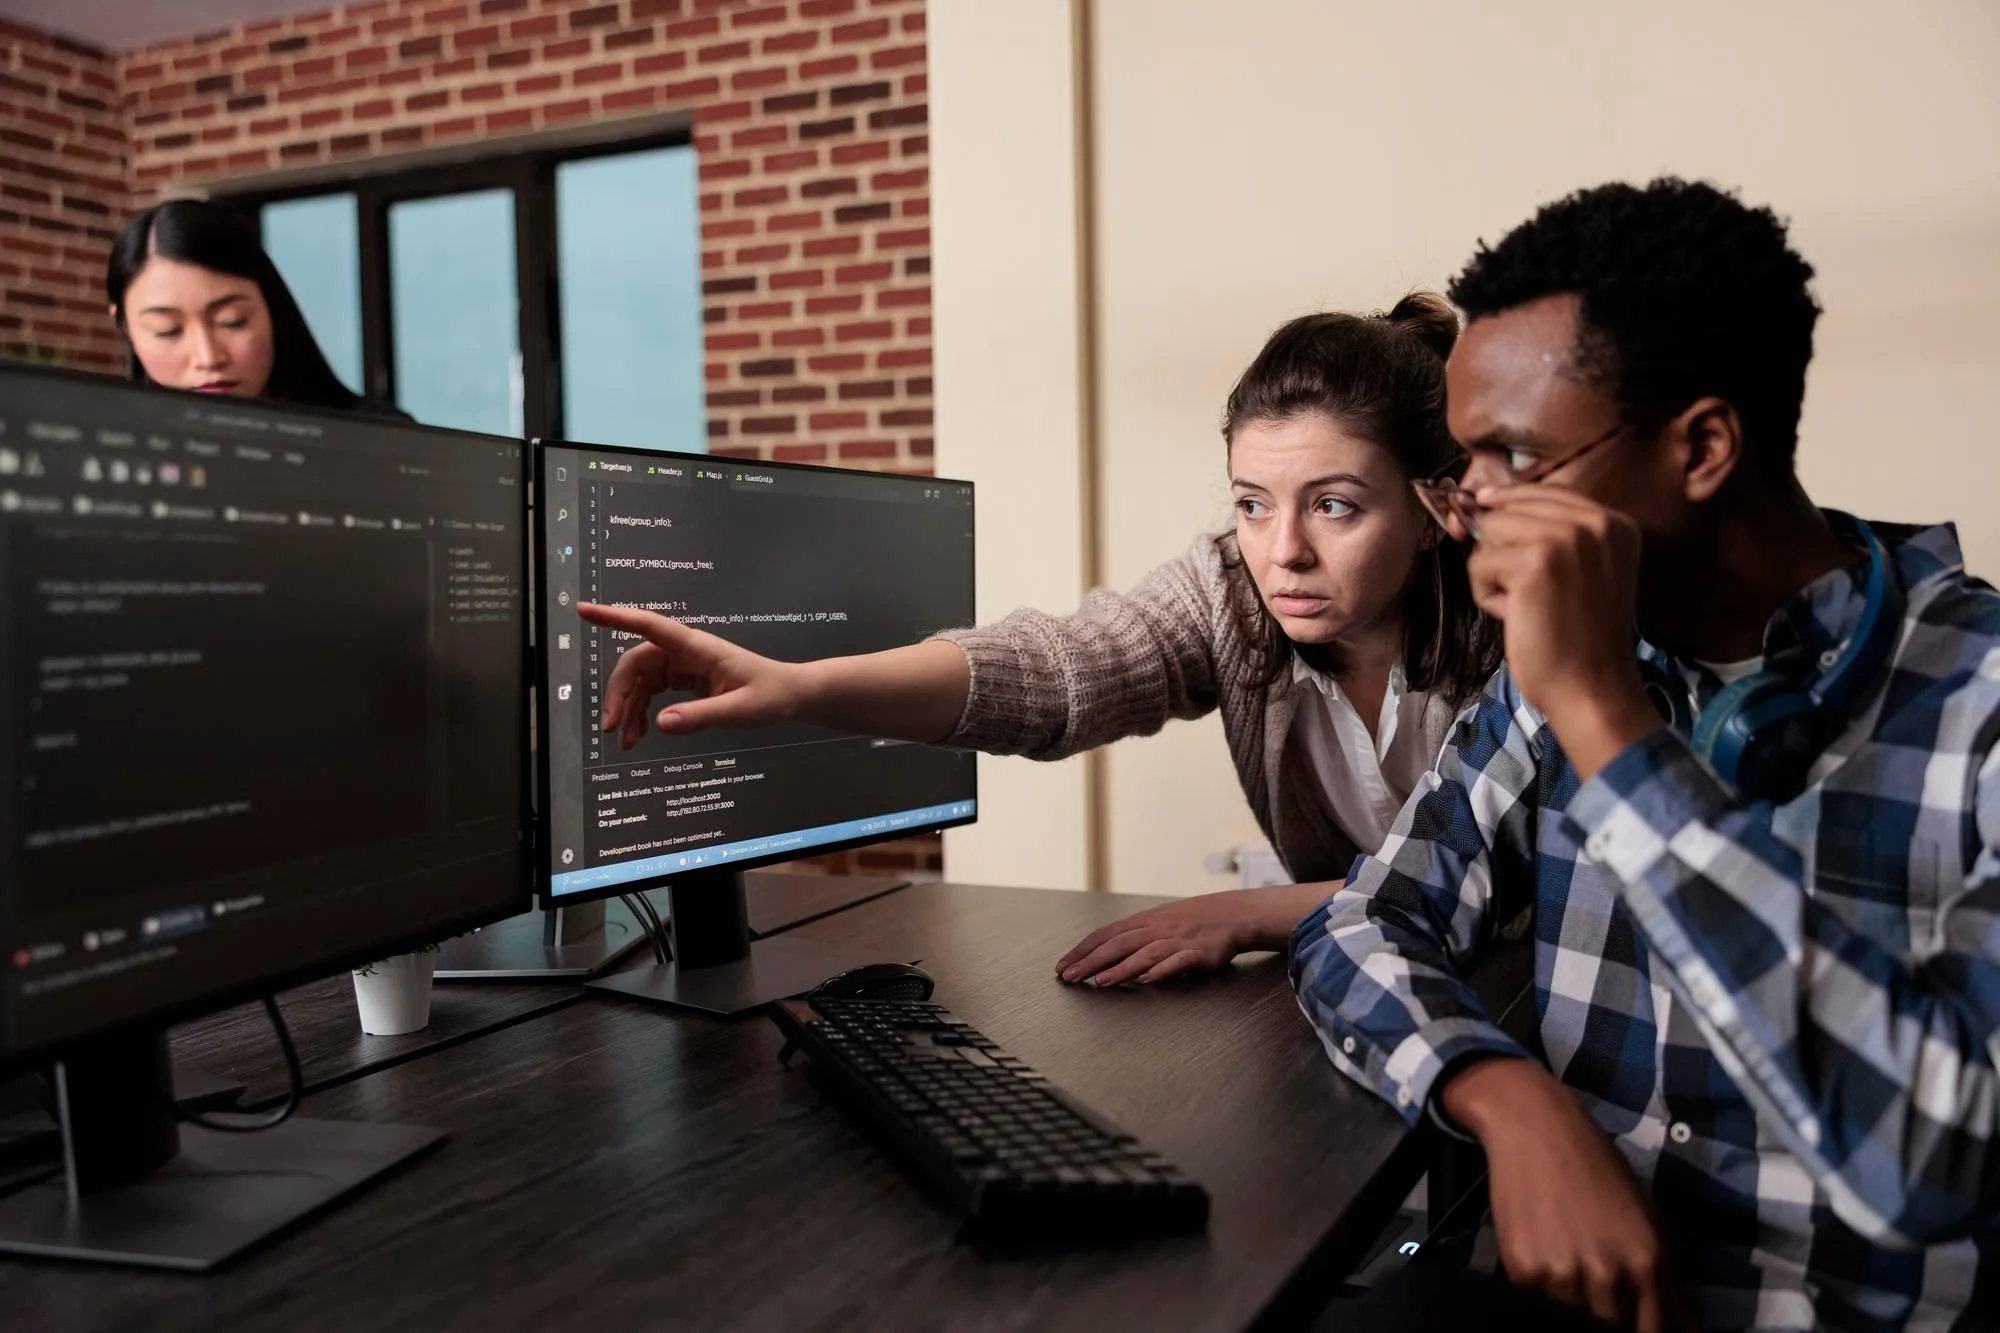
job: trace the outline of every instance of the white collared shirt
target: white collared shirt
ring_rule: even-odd
[[[1292,679],[1302,692],[1294,723],[1333,817],[1364,854],[1380,848],[1402,806],[1435,759],[1449,731],[1453,714],[1445,700],[1429,692],[1408,690],[1402,664],[1393,666],[1373,737],[1355,707],[1334,678],[1315,670],[1295,655]]]

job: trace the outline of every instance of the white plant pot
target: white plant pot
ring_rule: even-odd
[[[365,1034],[391,1036],[421,1031],[429,1022],[436,956],[434,951],[396,956],[373,964],[371,973],[355,972],[353,979],[361,1027]]]

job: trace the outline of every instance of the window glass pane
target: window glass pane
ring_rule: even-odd
[[[388,216],[390,299],[397,404],[422,423],[517,436],[524,431],[512,190],[495,189],[392,204]]]
[[[351,390],[364,393],[357,211],[356,197],[351,193],[338,193],[268,204],[259,211],[263,245],[300,308],[307,324],[335,375]]]
[[[587,159],[560,164],[556,174],[558,284],[560,296],[563,431],[570,440],[701,452],[706,446],[696,155],[691,145]]]

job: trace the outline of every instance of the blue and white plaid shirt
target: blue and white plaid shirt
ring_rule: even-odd
[[[1682,737],[1664,728],[1584,783],[1504,670],[1466,713],[1376,856],[1359,858],[1346,888],[1302,923],[1294,940],[1293,984],[1335,1064],[1417,1120],[1441,1073],[1483,1053],[1529,1054],[1490,1020],[1464,979],[1504,935],[1532,932],[1540,1055],[1615,1140],[1655,1204],[1677,1272],[1705,1329],[1965,1329],[1999,1327],[2000,1263],[1981,1270],[1981,1251],[2000,1252],[2000,763],[2000,593],[1965,573],[1953,530],[1878,527],[1908,600],[1902,634],[1882,679],[1813,770],[1806,793],[1783,806],[1745,801],[1696,760]],[[1853,630],[1865,601],[1855,570],[1818,579],[1770,623],[1765,665],[1802,674]],[[1712,675],[1645,649],[1707,699],[1718,687]]]

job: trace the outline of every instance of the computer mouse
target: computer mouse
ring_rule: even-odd
[[[822,982],[809,993],[808,999],[839,998],[922,1000],[930,998],[935,988],[934,979],[918,967],[901,963],[879,963],[860,966],[838,973]]]

